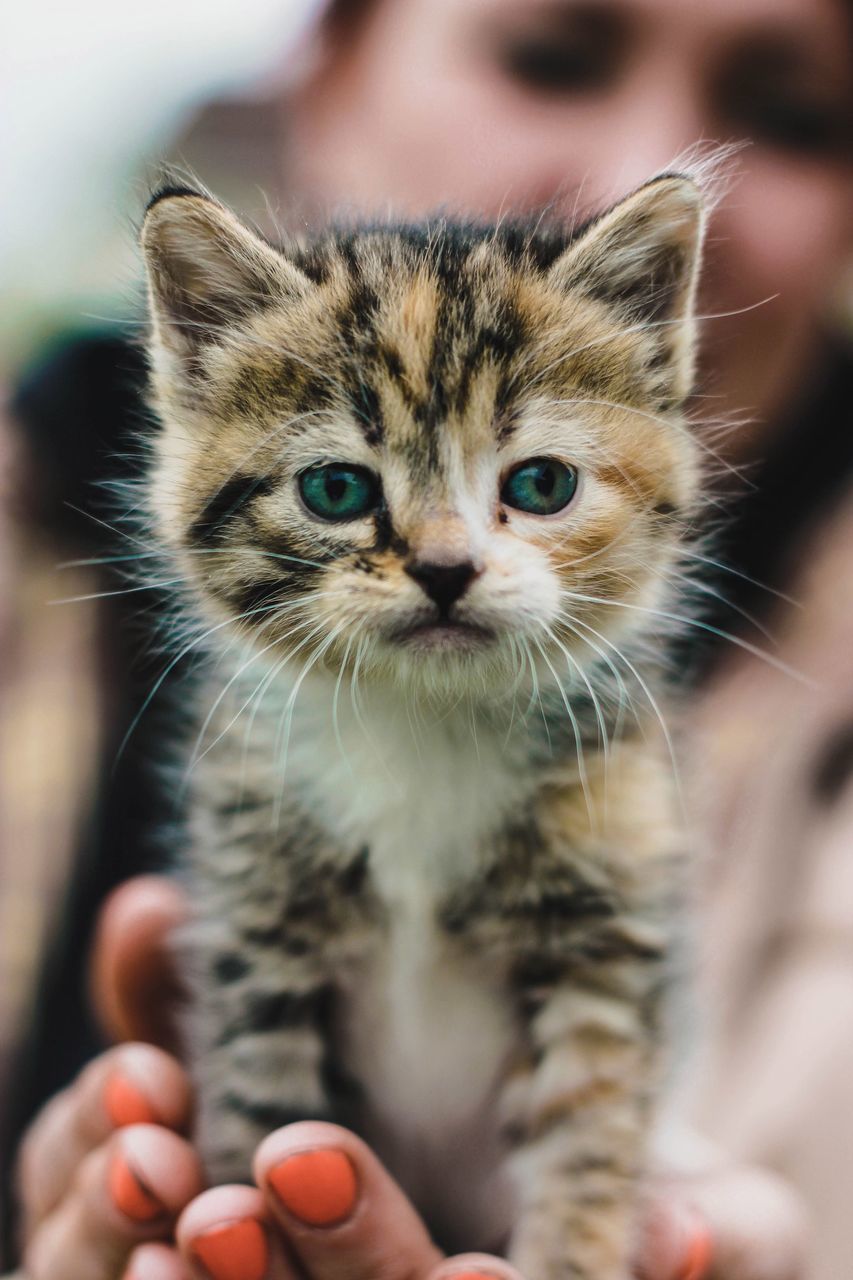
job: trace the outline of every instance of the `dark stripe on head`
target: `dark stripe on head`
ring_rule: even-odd
[[[378,395],[374,387],[368,383],[361,381],[352,399],[352,407],[361,426],[366,442],[372,446],[378,446],[384,438],[384,423]]]
[[[354,413],[368,443],[373,447],[384,439],[384,425],[378,396],[374,387],[365,381],[364,373],[376,351],[375,321],[380,304],[380,297],[376,290],[364,280],[361,265],[350,242],[343,242],[339,248],[350,275],[350,288],[346,302],[338,311],[336,319],[343,345],[343,374],[349,385],[349,396]]]
[[[498,441],[502,444],[506,443],[514,433],[520,420],[518,409],[510,407],[510,390],[511,382],[508,376],[504,375],[500,380],[496,393],[495,416],[495,428]]]
[[[502,307],[493,324],[483,326],[475,331],[475,337],[468,349],[460,358],[458,379],[452,394],[454,405],[458,412],[462,412],[468,399],[472,377],[489,360],[498,365],[506,365],[519,351],[525,336],[525,328],[516,309],[507,305]],[[506,394],[504,379],[503,395]]]
[[[326,407],[331,402],[331,391],[328,378],[313,372],[304,362],[283,352],[277,352],[264,362],[248,360],[241,365],[221,399],[220,409],[228,414],[245,417],[255,422],[268,414],[278,419],[281,406],[295,407],[298,412]]]
[[[380,343],[377,347],[376,357],[384,366],[391,378],[401,382],[405,382],[405,371],[402,359],[398,351],[384,343]]]

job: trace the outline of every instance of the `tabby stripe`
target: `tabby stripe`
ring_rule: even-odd
[[[322,1112],[318,1109],[300,1108],[286,1105],[273,1101],[262,1101],[246,1099],[235,1093],[229,1092],[222,1097],[222,1105],[230,1111],[253,1122],[261,1128],[271,1131],[289,1124],[306,1120],[331,1119],[330,1113],[326,1110]]]
[[[245,512],[252,502],[270,492],[274,482],[267,476],[248,477],[244,476],[235,476],[209,498],[201,512],[192,523],[188,532],[188,538],[191,543],[204,545],[219,540],[234,517]]]
[[[243,1035],[274,1032],[306,1025],[313,1021],[317,1013],[322,995],[322,989],[314,989],[306,993],[280,992],[249,995],[239,1016],[224,1027],[217,1041],[218,1046],[226,1045]]]

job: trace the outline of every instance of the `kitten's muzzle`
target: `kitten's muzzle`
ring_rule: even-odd
[[[405,572],[420,586],[425,593],[437,606],[442,619],[449,618],[450,609],[465,593],[473,581],[482,573],[482,569],[470,560],[448,563],[430,561],[412,560],[404,565]]]

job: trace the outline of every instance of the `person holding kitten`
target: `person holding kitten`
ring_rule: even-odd
[[[700,311],[723,316],[705,327],[701,386],[713,396],[711,417],[749,411],[756,423],[715,442],[729,464],[740,465],[764,454],[774,461],[778,491],[797,474],[789,456],[805,446],[789,420],[827,359],[820,335],[820,308],[850,245],[849,92],[851,62],[849,14],[833,0],[684,7],[658,0],[621,6],[377,1],[333,6],[321,33],[325,42],[311,75],[290,94],[289,175],[311,216],[344,200],[369,213],[378,205],[415,218],[441,205],[497,219],[503,210],[600,208],[653,174],[696,138],[751,138],[734,192],[713,223]],[[220,1277],[290,1276],[293,1256],[310,1276],[510,1274],[505,1262],[481,1256],[442,1261],[406,1199],[362,1143],[330,1127],[274,1132],[258,1149],[255,1173],[266,1190],[217,1188],[203,1193],[193,1151],[181,1134],[191,1105],[185,1075],[172,1057],[137,1044],[99,1058],[38,1120],[24,1148],[23,1183],[29,1278],[171,1280],[202,1273]],[[638,1244],[637,1269],[644,1277],[792,1280],[803,1272],[800,1210],[784,1184],[696,1145],[660,1179]],[[126,886],[106,909],[98,948],[96,982],[105,1019],[116,1035],[169,1044],[169,1026],[154,1026],[166,980],[160,959],[164,936],[185,910],[174,886],[151,880]],[[849,459],[849,445],[818,490],[792,492],[783,514],[765,511],[740,571],[767,581],[778,570],[779,555],[761,560],[762,537],[804,535],[817,492],[828,496]],[[699,716],[725,715],[734,725],[745,670],[714,654],[713,685]],[[846,792],[842,753],[826,759],[822,787],[837,802]],[[837,423],[831,420],[823,443],[837,449]],[[806,584],[816,600],[826,599],[825,582]],[[739,537],[753,518],[746,505]],[[175,1244],[170,1225],[182,1210]],[[115,1132],[133,1121],[148,1127]]]

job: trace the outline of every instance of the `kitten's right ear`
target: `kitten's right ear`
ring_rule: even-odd
[[[303,297],[313,286],[300,270],[215,201],[191,189],[169,188],[157,194],[149,204],[140,235],[147,268],[151,314],[156,340],[178,354],[191,355],[227,327],[276,300]]]

